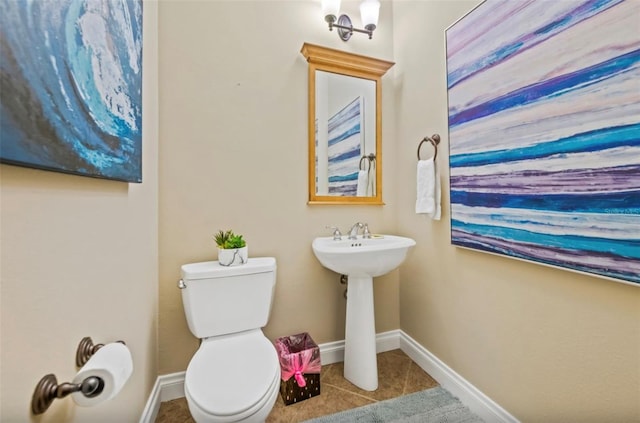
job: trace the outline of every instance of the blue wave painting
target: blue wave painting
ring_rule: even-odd
[[[0,0],[0,115],[1,121],[0,160],[5,163],[96,177],[141,183],[142,134],[142,0],[58,0],[52,1]]]
[[[640,286],[640,29],[640,0],[618,0],[542,1],[538,0],[486,0],[446,30],[451,202],[451,238],[453,244],[595,275]]]
[[[359,96],[330,118],[328,122],[328,194],[344,196],[357,196],[357,183],[361,150],[362,100]]]

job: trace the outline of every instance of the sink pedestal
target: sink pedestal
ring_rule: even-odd
[[[377,367],[375,321],[374,314],[373,281],[371,276],[358,276],[348,275],[345,345],[344,368],[344,377],[355,385],[364,390],[373,391],[378,388],[378,374]]]
[[[348,276],[348,285],[345,338],[344,377],[362,390],[373,391],[378,388],[378,378],[376,348],[376,338],[374,314],[373,277],[381,276],[397,268],[405,260],[408,250],[416,244],[413,239],[394,235],[378,235],[370,238],[342,239],[331,237],[318,237],[313,240],[312,245],[313,252],[323,266],[337,273]]]

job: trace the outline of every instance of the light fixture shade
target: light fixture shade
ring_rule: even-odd
[[[340,4],[340,0],[322,0],[321,5],[323,16],[331,15],[336,16],[340,15],[339,14]]]
[[[376,27],[378,23],[380,3],[378,0],[363,0],[360,6],[361,17],[363,26],[368,27],[366,26],[372,25]]]

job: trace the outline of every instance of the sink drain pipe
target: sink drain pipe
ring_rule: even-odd
[[[348,291],[348,276],[343,274],[341,274],[340,277],[340,284],[345,285],[345,290],[343,295],[345,299],[347,299]]]

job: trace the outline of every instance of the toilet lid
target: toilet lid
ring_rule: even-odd
[[[204,411],[213,415],[223,416],[240,414],[258,403],[266,394],[280,371],[277,354],[274,346],[259,330],[246,333],[205,339],[188,366],[185,377],[185,386],[188,390],[191,398]]]

